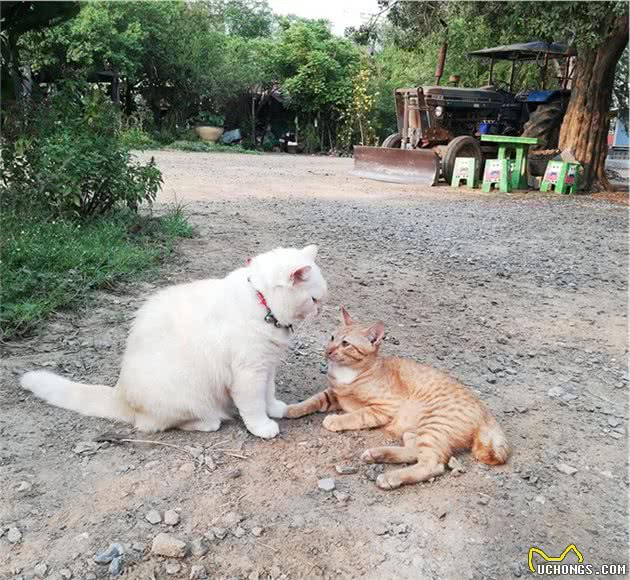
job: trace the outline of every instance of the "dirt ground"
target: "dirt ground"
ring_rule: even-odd
[[[109,567],[95,563],[95,556],[118,542],[124,550],[121,569],[126,579],[188,578],[203,566],[210,578],[332,578],[472,580],[528,577],[527,552],[534,545],[555,556],[574,542],[589,565],[628,564],[628,544],[627,207],[588,197],[482,194],[439,187],[420,192],[413,187],[358,180],[348,175],[350,159],[159,152],[155,156],[166,177],[159,211],[175,198],[186,205],[198,237],[180,242],[176,257],[157,278],[101,293],[89,309],[59,313],[35,337],[3,345],[0,429],[0,578],[110,578]],[[223,275],[250,255],[275,246],[318,243],[321,267],[330,284],[330,303],[323,316],[299,329],[279,376],[279,393],[286,402],[298,401],[324,387],[322,347],[336,323],[336,306],[342,302],[360,319],[384,319],[388,332],[384,352],[413,357],[451,372],[486,400],[509,436],[514,450],[508,465],[490,469],[462,453],[463,473],[450,472],[425,484],[383,493],[373,483],[378,470],[359,463],[361,451],[384,440],[380,431],[334,434],[321,428],[322,415],[281,422],[281,436],[271,441],[256,440],[236,420],[214,433],[139,434],[124,426],[48,406],[18,388],[18,375],[27,369],[48,368],[87,382],[115,384],[125,338],[134,311],[149,293],[167,284]],[[179,560],[150,554],[152,540],[164,531],[187,543],[188,556]],[[93,442],[103,433],[169,444]],[[176,510],[178,524],[155,523],[155,511]],[[335,492],[317,489],[321,478],[334,478]],[[355,466],[356,473],[339,475],[335,466]]]

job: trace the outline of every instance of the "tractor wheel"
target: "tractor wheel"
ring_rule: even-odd
[[[476,161],[477,180],[481,174],[483,161],[483,154],[478,140],[470,136],[458,136],[449,142],[441,162],[442,174],[449,185],[451,183],[456,157],[473,157]]]
[[[395,133],[388,136],[383,142],[381,147],[388,148],[400,148],[401,142],[401,136],[399,133]]]
[[[565,112],[565,108],[561,102],[557,101],[540,105],[530,116],[528,121],[524,125],[522,136],[529,137],[538,138],[540,142],[536,149],[547,150],[552,149],[556,149],[558,145],[560,129]]]

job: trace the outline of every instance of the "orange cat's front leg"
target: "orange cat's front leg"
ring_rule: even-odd
[[[340,409],[336,396],[329,390],[319,393],[300,403],[289,405],[287,409],[286,418],[297,418],[317,412],[324,412]]]
[[[323,422],[324,428],[333,432],[349,430],[357,430],[373,428],[383,426],[390,422],[391,417],[370,407],[368,407],[349,413],[341,415],[330,415],[325,418]]]

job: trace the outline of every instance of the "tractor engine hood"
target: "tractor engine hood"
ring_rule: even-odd
[[[510,94],[493,89],[479,89],[437,86],[427,86],[422,87],[425,97],[427,105],[434,107],[439,105],[448,109],[487,109],[496,110],[500,109],[502,105],[513,102],[513,98]]]

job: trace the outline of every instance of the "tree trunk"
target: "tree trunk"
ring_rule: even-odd
[[[584,168],[582,187],[587,190],[600,189],[609,189],[609,184],[605,174],[605,161],[608,149],[607,144],[611,98],[616,65],[628,42],[629,22],[627,13],[614,21],[607,35],[599,45],[590,49],[584,48],[580,50],[577,59],[570,100],[561,129],[559,146],[561,150],[569,149]]]
[[[251,110],[251,128],[252,140],[254,149],[258,148],[257,147],[256,132],[256,94],[252,91]]]

